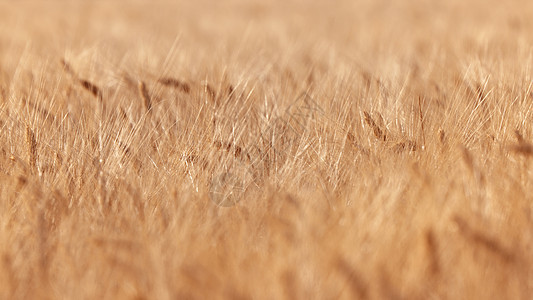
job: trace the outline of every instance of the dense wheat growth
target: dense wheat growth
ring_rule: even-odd
[[[0,1],[0,299],[288,299],[528,299],[533,292],[533,3],[529,1],[425,0],[393,1],[251,0],[209,1],[65,1]]]

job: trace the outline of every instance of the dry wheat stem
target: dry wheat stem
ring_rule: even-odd
[[[25,135],[27,154],[28,159],[28,163],[30,167],[30,171],[33,173],[37,172],[36,171],[37,161],[37,143],[34,132],[33,131],[28,124],[27,126],[26,124],[25,131]]]
[[[152,108],[152,103],[151,98],[146,87],[146,85],[143,81],[139,81],[138,88],[139,94],[141,98],[143,101],[144,106],[147,112],[150,112]]]

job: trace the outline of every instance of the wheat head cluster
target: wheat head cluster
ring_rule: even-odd
[[[533,293],[533,6],[530,1],[463,0],[353,1],[298,0],[156,1],[113,0],[109,1],[54,0],[48,1],[0,1],[0,299],[528,299]]]

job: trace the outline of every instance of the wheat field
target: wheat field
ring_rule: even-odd
[[[0,3],[0,299],[528,299],[533,291],[533,4],[529,1],[463,0],[353,1],[300,0],[156,1],[4,1]]]

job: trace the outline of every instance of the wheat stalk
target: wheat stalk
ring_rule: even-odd
[[[424,240],[427,253],[429,260],[429,271],[432,276],[433,276],[437,275],[440,271],[439,257],[438,252],[438,245],[437,240],[433,231],[434,230],[428,229],[425,234],[424,236]]]
[[[158,80],[159,83],[165,86],[171,87],[180,90],[185,93],[189,93],[190,91],[190,87],[188,83],[180,81],[180,80],[173,78],[167,77],[165,77]]]
[[[423,144],[422,145],[422,150],[425,150],[426,144],[425,134],[424,123],[424,119],[422,111],[421,97],[418,97],[418,106],[419,118],[421,126],[421,132]]]
[[[60,63],[65,71],[79,84],[86,90],[91,93],[94,97],[101,101],[103,97],[102,91],[101,90],[97,85],[93,83],[88,80],[80,78],[77,73],[73,70],[69,63],[67,62],[63,59],[61,59]]]
[[[453,221],[457,224],[460,233],[473,243],[479,246],[500,257],[504,261],[508,263],[512,263],[517,261],[517,257],[514,251],[508,249],[495,239],[490,237],[483,233],[472,228],[462,217],[458,216],[454,216]]]
[[[216,103],[217,103],[217,94],[215,90],[209,83],[205,82],[203,83],[204,91],[210,98],[211,100],[212,101]]]
[[[344,258],[339,257],[336,263],[336,267],[339,273],[343,275],[346,279],[353,294],[353,296],[359,299],[366,299],[368,294],[368,286],[363,280],[359,272],[354,269]]]
[[[34,133],[28,124],[27,126],[26,124],[25,131],[25,138],[27,150],[27,153],[28,163],[30,167],[30,172],[34,173],[36,171],[37,151],[37,144]]]
[[[151,98],[149,94],[145,84],[143,81],[139,81],[138,86],[138,91],[140,96],[142,100],[146,110],[149,112],[151,111],[152,105]]]
[[[364,111],[364,120],[366,124],[372,128],[373,132],[375,137],[380,140],[385,141],[387,140],[387,137],[383,130],[379,127],[371,116],[368,112]]]

